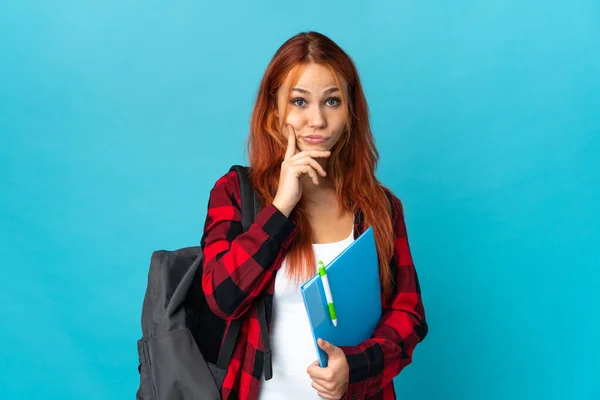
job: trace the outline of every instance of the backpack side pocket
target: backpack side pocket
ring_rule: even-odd
[[[138,355],[139,363],[138,367],[138,371],[140,375],[140,384],[138,390],[136,394],[136,400],[156,400],[156,397],[153,385],[149,374],[150,370],[148,354],[148,348],[146,343],[141,338],[137,343]]]
[[[148,352],[150,364],[149,377],[155,390],[157,400],[166,400],[177,399],[186,400],[190,399],[215,400],[220,400],[220,391],[208,365],[200,352],[192,335],[188,328],[181,328],[153,338],[148,343]]]

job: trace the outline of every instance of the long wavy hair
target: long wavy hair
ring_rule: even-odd
[[[387,298],[391,294],[393,280],[391,266],[394,248],[394,236],[391,214],[391,207],[383,185],[376,179],[375,172],[379,156],[371,130],[367,104],[356,67],[351,59],[338,45],[325,35],[315,32],[303,32],[287,40],[277,51],[267,67],[258,91],[251,118],[248,148],[251,181],[261,198],[262,207],[272,202],[277,191],[281,164],[286,151],[287,139],[282,133],[287,110],[279,119],[277,115],[277,91],[288,79],[290,89],[296,83],[303,67],[312,62],[329,68],[341,90],[341,77],[347,82],[348,98],[342,93],[342,103],[347,106],[345,130],[339,140],[332,149],[328,164],[328,175],[334,182],[338,200],[344,211],[355,213],[362,211],[365,226],[373,226],[378,255],[382,294]],[[288,266],[289,276],[298,282],[315,274],[314,255],[312,247],[312,229],[306,211],[302,198],[289,216],[298,226],[300,231],[288,252]]]

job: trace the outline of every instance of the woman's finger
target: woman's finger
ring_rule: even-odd
[[[330,151],[309,150],[306,150],[299,152],[292,157],[291,156],[290,161],[293,161],[299,158],[306,157],[304,156],[309,156],[313,158],[322,158],[329,157],[331,153]]]
[[[314,389],[318,392],[319,397],[327,399],[334,399],[333,394],[332,392],[313,380],[311,384]]]
[[[310,165],[304,164],[302,165],[292,165],[289,167],[294,169],[297,177],[298,177],[303,174],[306,174],[310,176],[314,184],[317,185],[319,184],[318,177],[316,172]]]
[[[320,398],[328,400],[339,400],[341,396],[337,396],[326,393],[324,393],[317,391],[317,394]]]
[[[326,391],[330,390],[332,383],[323,379],[311,376],[312,381],[320,386]]]
[[[312,178],[312,180],[315,185],[319,185],[319,179],[317,173],[314,168],[313,169],[310,165],[306,165],[308,175]]]
[[[318,382],[314,380],[312,380],[311,383],[312,387],[316,390],[322,393],[329,393],[329,390],[323,386],[323,385]]]
[[[300,158],[292,162],[293,165],[310,165],[322,175],[323,177],[326,176],[326,172],[323,168],[317,161],[312,158],[308,156],[305,157],[301,158]]]
[[[290,125],[288,125],[288,143],[287,148],[284,159],[286,160],[290,159],[294,155],[296,148],[296,141],[295,132],[294,128]]]

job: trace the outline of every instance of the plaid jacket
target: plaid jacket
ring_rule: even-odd
[[[230,172],[219,179],[211,191],[202,240],[204,262],[202,285],[208,304],[217,315],[229,321],[239,318],[244,319],[222,389],[222,399],[256,400],[258,396],[264,354],[256,310],[252,305],[257,296],[264,292],[267,296],[267,304],[272,304],[276,271],[280,268],[286,252],[298,231],[297,226],[274,206],[270,204],[260,211],[248,232],[242,232],[239,183],[235,172]],[[395,253],[392,261],[395,273],[394,296],[383,307],[382,318],[371,339],[357,346],[341,347],[347,358],[350,371],[348,389],[344,399],[376,399],[387,400],[396,398],[392,381],[412,360],[412,355],[416,345],[424,339],[428,331],[417,274],[413,265],[400,201],[393,195],[395,210]],[[356,238],[365,229],[357,215],[354,232]],[[268,312],[267,319],[270,327],[271,316]],[[273,371],[273,379],[277,379],[277,371]]]

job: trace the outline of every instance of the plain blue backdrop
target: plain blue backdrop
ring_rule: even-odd
[[[431,333],[415,352],[414,361],[395,381],[399,400],[599,399],[600,315],[600,4],[596,0],[530,1],[511,0],[290,2],[140,1],[1,0],[0,9],[0,317],[0,399],[132,399],[138,384],[136,341],[141,334],[140,315],[151,251],[199,244],[210,188],[232,163],[246,163],[244,150],[250,112],[261,75],[274,52],[287,38],[303,30],[318,30],[330,36],[354,58],[363,80],[381,160],[378,176],[403,199],[413,254],[421,281]]]

